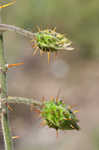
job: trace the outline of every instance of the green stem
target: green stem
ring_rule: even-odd
[[[4,24],[0,24],[0,31],[3,32],[8,31],[12,31],[26,37],[30,39],[34,39],[32,38],[36,39],[35,38],[36,33],[32,33],[32,32],[26,30],[19,27],[17,27],[13,25]]]
[[[2,108],[0,108],[2,112],[1,113],[1,121],[3,133],[4,140],[5,146],[5,150],[12,150],[12,138],[10,132],[9,123],[8,112],[7,105],[3,103],[3,99],[6,99],[6,103],[7,101],[7,93],[6,78],[6,72],[5,67],[6,61],[4,55],[3,39],[3,35],[1,32],[0,37],[0,107]]]
[[[19,104],[21,104],[32,105],[40,107],[42,106],[42,103],[39,101],[32,98],[18,97],[14,97],[8,96],[7,101],[9,103],[16,104],[14,103]],[[4,102],[5,104],[5,99]]]

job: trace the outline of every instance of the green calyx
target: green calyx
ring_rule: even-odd
[[[67,38],[62,34],[58,33],[53,30],[49,29],[45,29],[47,30],[43,30],[36,33],[37,46],[43,51],[46,52],[56,52],[62,49],[67,50],[73,50],[73,48],[71,46],[71,41],[67,40],[69,39]]]
[[[51,128],[53,128],[57,130],[59,129],[62,130],[72,130],[74,129],[79,130],[80,128],[78,124],[77,125],[78,121],[78,120],[75,115],[66,105],[67,104],[62,103],[64,102],[60,100],[61,101],[50,100],[52,101],[48,101],[44,102],[44,104],[42,110],[42,114],[41,112],[42,118],[46,121],[46,125],[47,125]]]

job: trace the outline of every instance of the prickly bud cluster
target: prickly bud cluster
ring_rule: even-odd
[[[70,50],[74,50],[73,49],[71,46],[71,41],[70,41],[62,34],[58,33],[53,30],[47,29],[48,30],[43,30],[39,32],[37,32],[36,36],[37,40],[37,44],[40,49],[45,52],[50,52],[48,51],[52,52],[55,52],[62,49]]]
[[[53,128],[57,130],[59,129],[62,130],[72,130],[74,129],[79,130],[80,128],[78,124],[78,120],[75,115],[67,105],[62,102],[64,101],[60,100],[56,101],[57,100],[51,100],[49,101],[44,101],[44,104],[41,115],[43,116],[41,117],[45,120],[46,124],[47,125],[51,128]]]
[[[40,30],[35,34],[36,39],[34,43],[34,40],[32,40],[33,42],[33,48],[35,48],[33,55],[35,55],[38,50],[40,49],[40,53],[41,55],[45,52],[47,52],[48,56],[48,63],[50,58],[50,53],[55,52],[55,56],[57,52],[61,50],[71,50],[75,49],[71,46],[72,42],[66,37],[62,34],[56,32],[54,28],[54,30],[49,29],[43,30],[38,29]]]

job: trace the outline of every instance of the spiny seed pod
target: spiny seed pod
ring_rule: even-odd
[[[73,43],[66,37],[62,34],[58,33],[54,30],[48,29],[44,30],[38,30],[40,31],[35,34],[36,38],[36,43],[34,45],[35,50],[34,52],[34,56],[39,48],[40,50],[41,55],[42,53],[47,52],[48,56],[48,63],[50,58],[50,53],[55,52],[55,55],[58,51],[63,50],[72,50],[75,48],[71,47],[71,43]]]
[[[57,130],[72,130],[74,129],[79,130],[80,128],[78,124],[79,120],[76,117],[74,112],[65,104],[64,104],[62,100],[56,100],[55,99],[48,101],[44,101],[44,102],[41,114],[42,118],[45,120],[46,125],[50,126],[49,127],[49,128],[53,128]]]

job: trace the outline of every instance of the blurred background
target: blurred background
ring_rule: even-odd
[[[56,134],[54,130],[40,125],[41,121],[37,113],[31,112],[29,107],[24,105],[11,105],[14,110],[13,112],[9,112],[10,118],[11,128],[13,136],[20,136],[20,138],[15,140],[14,141],[15,150],[57,150],[67,150],[65,149],[74,150],[99,150],[99,117],[98,119],[99,111],[99,67],[99,1],[97,0],[31,0],[17,0],[16,4],[12,6],[3,9],[3,23],[10,24],[24,28],[30,31],[37,32],[36,26],[39,26],[41,29],[57,27],[57,32],[64,33],[69,39],[73,41],[73,47],[76,49],[73,51],[67,51],[59,52],[56,61],[53,60],[53,53],[49,66],[47,60],[47,55],[40,57],[39,54],[32,56],[33,52],[30,41],[22,36],[19,35],[12,32],[6,32],[4,36],[5,36],[5,49],[8,63],[13,63],[24,62],[24,65],[13,69],[8,71],[8,95],[12,96],[16,96],[31,97],[35,98],[39,101],[44,95],[48,101],[52,95],[53,97],[57,96],[58,90],[61,89],[60,97],[64,100],[66,104],[75,105],[79,112],[77,115],[80,121],[81,131],[71,131],[59,132],[59,136],[60,137],[56,138]],[[0,137],[1,139],[0,150],[4,150],[3,145],[2,132]]]

